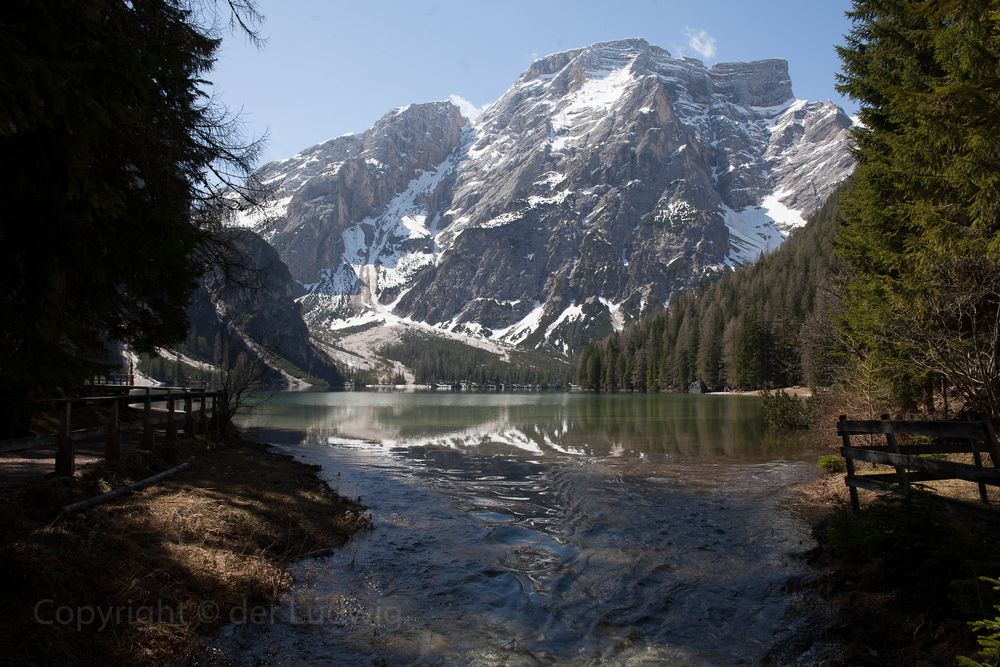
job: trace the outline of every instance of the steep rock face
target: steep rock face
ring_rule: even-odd
[[[192,327],[191,340],[205,348],[193,351],[217,365],[224,346],[243,351],[253,357],[260,358],[268,368],[266,375],[274,385],[288,384],[298,377],[297,370],[333,385],[343,384],[344,378],[338,368],[311,343],[300,305],[295,300],[298,285],[274,248],[254,233],[241,230],[233,243],[239,254],[239,262],[245,269],[238,272],[238,284],[229,284],[209,276],[195,294],[188,312]]]
[[[263,176],[278,186],[275,223],[268,237],[310,294],[302,300],[311,326],[339,326],[358,317],[403,317],[506,343],[567,352],[710,276],[751,260],[780,244],[853,169],[848,147],[850,120],[835,105],[794,99],[785,60],[704,65],[635,39],[595,45],[539,59],[470,126],[449,103],[416,105],[389,113],[361,137],[342,137],[265,168]]]
[[[421,211],[435,208],[444,176],[452,172],[446,163],[459,144],[466,121],[451,103],[431,103],[410,106],[389,112],[362,136],[348,135],[324,142],[288,159],[265,166],[259,174],[262,181],[274,189],[272,204],[261,214],[244,218],[240,223],[257,228],[278,251],[294,277],[317,294],[335,298],[323,300],[325,309],[347,315],[372,302],[372,293],[382,296],[405,285],[414,272],[432,260],[433,242],[427,226],[436,223],[425,215],[405,216],[404,206],[427,200]],[[393,254],[407,257],[402,263],[392,261]]]

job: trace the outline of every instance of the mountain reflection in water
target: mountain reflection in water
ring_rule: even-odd
[[[758,662],[774,647],[816,625],[784,585],[808,571],[796,554],[810,547],[807,524],[786,507],[788,487],[815,474],[816,451],[807,443],[767,432],[757,398],[704,396],[600,396],[564,394],[281,393],[242,421],[247,432],[323,469],[321,474],[345,495],[361,495],[373,514],[376,528],[330,556],[294,565],[296,582],[273,623],[231,625],[213,649],[219,661],[243,664],[522,664],[611,662],[617,664],[744,664]]]
[[[338,438],[453,447],[474,447],[480,450],[545,452],[591,456],[614,456],[629,452],[670,456],[707,462],[756,462],[812,456],[814,449],[808,442],[787,433],[773,433],[765,427],[758,398],[731,396],[654,395],[409,393],[360,393],[311,393],[281,394],[261,404],[242,424],[282,444],[318,443]]]

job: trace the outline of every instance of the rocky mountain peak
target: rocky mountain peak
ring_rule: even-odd
[[[550,77],[565,69],[570,63],[574,63],[579,71],[598,70],[610,64],[621,66],[642,55],[655,51],[670,57],[665,50],[650,45],[645,39],[633,38],[621,40],[597,43],[586,47],[547,55],[533,62],[517,81],[514,86],[541,78]]]
[[[419,165],[438,164],[453,149],[467,120],[461,114],[457,107],[449,102],[431,102],[422,104],[413,104],[391,111],[378,120],[364,136],[364,156],[394,165],[401,161],[408,163],[411,170]]]
[[[848,149],[850,121],[835,105],[794,99],[786,60],[706,65],[692,58],[677,58],[639,38],[591,45],[538,59],[472,125],[448,102],[413,105],[387,113],[362,135],[331,140],[264,168],[262,176],[277,187],[272,226],[265,232],[309,294],[303,301],[312,327],[340,327],[368,320],[395,318],[503,343],[569,352],[583,341],[601,335],[712,275],[746,262],[775,247],[810,215],[854,167]]]
[[[720,63],[712,66],[709,71],[714,93],[721,95],[734,104],[755,107],[771,107],[780,105],[794,98],[789,74],[787,61],[782,59],[770,59],[743,63]]]

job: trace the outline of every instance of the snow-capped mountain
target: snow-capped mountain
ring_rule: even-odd
[[[750,261],[779,245],[854,168],[848,145],[851,121],[835,104],[796,100],[783,59],[707,66],[635,39],[605,43],[549,56],[534,62],[506,93],[471,123],[448,101],[414,105],[389,112],[364,134],[339,137],[264,167],[260,176],[276,189],[267,215],[246,216],[241,223],[255,227],[272,243],[309,293],[302,299],[311,327],[335,327],[377,317],[410,320],[498,342],[568,352],[711,275]]]

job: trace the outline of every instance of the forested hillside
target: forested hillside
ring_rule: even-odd
[[[579,357],[577,379],[581,387],[598,391],[640,391],[685,390],[693,381],[703,381],[709,389],[736,388],[744,389],[795,384],[824,385],[833,379],[832,350],[836,350],[832,317],[841,306],[836,287],[842,268],[834,250],[840,196],[849,185],[840,186],[804,228],[794,233],[778,250],[700,289],[677,299],[666,309],[584,349]]]
[[[413,370],[416,382],[420,384],[445,384],[468,383],[479,385],[539,385],[554,388],[566,385],[572,376],[572,366],[564,361],[533,351],[510,351],[505,359],[492,352],[470,346],[459,342],[407,332],[399,342],[383,347],[381,352],[386,358],[401,362]]]

